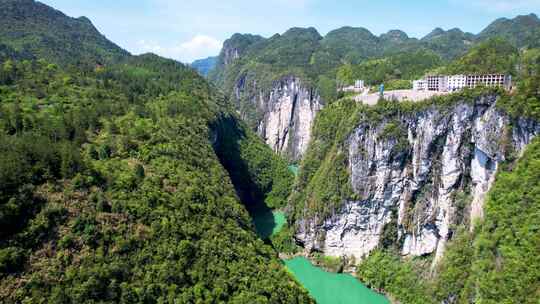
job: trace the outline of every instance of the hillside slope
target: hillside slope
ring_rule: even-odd
[[[154,56],[131,58],[129,64],[114,66],[86,76],[68,73],[44,62],[5,62],[1,80],[2,117],[0,121],[1,150],[0,191],[0,297],[7,303],[19,303],[25,299],[78,302],[96,301],[112,303],[124,301],[134,303],[168,301],[190,302],[196,300],[247,303],[269,301],[287,303],[310,302],[307,297],[284,271],[273,249],[257,238],[249,216],[212,145],[213,139],[229,136],[211,128],[220,118],[229,116],[211,88],[190,69]],[[248,164],[249,180],[270,201],[284,202],[288,193],[271,194],[267,183],[279,183],[276,166],[288,173],[287,169],[255,135],[245,140],[249,145],[229,152]],[[254,147],[261,162],[242,158]],[[266,180],[252,180],[262,174]],[[240,127],[246,135],[251,131]]]
[[[66,303],[196,303],[309,303],[313,302],[284,269],[273,248],[258,238],[248,212],[256,203],[279,208],[286,202],[293,178],[285,162],[278,157],[237,118],[227,100],[192,69],[177,62],[149,54],[138,56],[123,55],[122,61],[88,69],[88,62],[71,61],[70,68],[47,62],[49,49],[59,56],[71,56],[69,48],[66,54],[42,44],[39,49],[25,48],[34,60],[22,60],[7,47],[0,62],[0,234],[0,297],[2,303],[43,302]],[[31,1],[26,1],[13,12],[25,15],[25,20],[41,20],[32,16],[35,10],[53,11]],[[18,23],[18,30],[5,31],[0,43],[14,42],[5,38],[33,31],[35,24]],[[75,21],[58,13],[49,30],[61,33],[63,25]],[[78,58],[101,59],[101,47],[98,54],[79,49]],[[56,37],[58,43],[69,45],[69,37]],[[40,39],[48,36],[38,33],[34,36]]]
[[[23,57],[28,59],[32,57],[45,59],[50,62],[63,66],[72,65],[88,65],[92,67],[99,64],[103,65],[114,62],[130,54],[105,38],[92,24],[90,20],[84,17],[76,18],[69,18],[61,12],[34,0],[0,0],[0,39],[1,43],[10,47]]]

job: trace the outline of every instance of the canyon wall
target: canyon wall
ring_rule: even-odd
[[[323,108],[323,103],[319,95],[315,90],[304,84],[300,78],[293,76],[285,76],[272,83],[270,89],[258,89],[256,81],[250,81],[245,77],[241,77],[235,87],[235,96],[240,105],[241,116],[247,121],[256,125],[257,132],[274,151],[284,156],[291,161],[299,161],[307,149],[311,136],[312,125],[318,112]],[[250,116],[250,112],[255,114]]]
[[[378,122],[364,122],[357,126],[344,144],[348,159],[349,182],[356,199],[343,202],[339,210],[325,219],[315,217],[298,220],[296,238],[308,251],[320,251],[331,256],[354,256],[361,259],[380,245],[382,240],[391,240],[403,256],[421,256],[435,254],[435,262],[442,256],[447,241],[451,238],[456,226],[464,224],[473,227],[472,222],[481,217],[484,199],[494,179],[498,166],[510,155],[518,156],[540,130],[538,125],[526,120],[513,120],[496,108],[497,96],[485,96],[474,101],[458,102],[449,107],[435,106],[391,120],[383,119]]]

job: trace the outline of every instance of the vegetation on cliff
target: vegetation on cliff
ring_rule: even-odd
[[[497,303],[498,299],[518,300],[524,303],[533,303],[539,288],[537,282],[540,274],[536,255],[530,251],[538,247],[535,227],[540,224],[537,216],[540,199],[535,197],[539,179],[536,175],[540,143],[537,139],[528,149],[523,158],[515,163],[517,155],[507,150],[508,163],[502,165],[500,172],[486,202],[485,221],[478,224],[473,234],[463,220],[458,222],[443,259],[435,270],[430,270],[431,258],[402,259],[393,243],[386,244],[384,236],[378,249],[359,265],[358,274],[359,279],[377,290],[383,290],[393,298],[404,303],[439,303],[444,300],[454,303],[468,303],[482,300],[488,303]],[[497,69],[514,75],[515,90],[509,93],[501,89],[478,88],[415,103],[380,101],[376,106],[364,106],[346,98],[333,103],[320,112],[314,124],[312,143],[301,165],[296,187],[291,198],[292,217],[296,223],[300,220],[315,219],[322,221],[338,211],[344,201],[358,199],[349,188],[350,180],[347,162],[336,161],[341,153],[347,153],[347,140],[354,129],[364,124],[373,127],[384,125],[380,136],[399,139],[407,138],[398,124],[405,117],[433,108],[443,112],[459,103],[473,101],[483,96],[498,96],[496,107],[507,114],[514,125],[520,119],[540,120],[539,112],[540,58],[538,49],[519,51],[500,39],[492,39],[475,47],[464,58],[456,60],[451,66],[457,69],[468,69],[474,71]],[[469,203],[465,193],[456,195],[460,208],[464,210]],[[487,52],[486,59],[482,57],[480,50]],[[336,176],[330,172],[342,172]]]
[[[0,158],[0,297],[9,304],[40,299],[61,302],[99,302],[222,301],[242,303],[265,302],[305,302],[309,299],[284,271],[273,250],[257,238],[247,212],[237,197],[234,186],[216,154],[211,141],[212,136],[230,136],[211,129],[228,108],[208,84],[187,67],[155,56],[131,57],[130,62],[82,74],[66,72],[57,66],[43,61],[7,61],[2,64],[0,83]],[[286,183],[290,181],[286,166],[250,131],[240,125],[239,129],[246,134],[238,159],[246,164],[247,179],[259,186],[261,195],[274,204],[287,195]],[[266,172],[275,172],[280,165],[284,179]],[[226,151],[232,155],[239,151]]]
[[[537,216],[540,206],[535,190],[539,186],[536,166],[539,158],[540,141],[536,140],[516,164],[516,155],[508,151],[508,163],[503,164],[485,205],[485,221],[478,224],[473,234],[468,227],[459,224],[441,262],[432,273],[429,269],[431,259],[426,262],[421,258],[403,260],[393,246],[386,246],[382,241],[379,249],[370,255],[358,268],[358,275],[361,280],[375,289],[383,290],[392,297],[404,303],[439,303],[444,300],[454,303],[466,303],[482,301],[488,303],[499,303],[502,298],[510,302],[533,303],[538,290],[539,267],[534,248],[538,248],[538,238],[535,232],[540,220]],[[322,111],[315,122],[313,144],[309,149],[301,166],[297,187],[291,199],[297,219],[316,218],[320,220],[334,213],[344,200],[354,198],[349,191],[345,196],[321,197],[314,195],[314,189],[344,189],[351,179],[345,179],[345,185],[332,178],[316,179],[317,174],[328,175],[324,166],[325,160],[334,158],[336,154],[334,147],[343,146],[352,130],[363,123],[374,125],[385,123],[382,134],[389,136],[401,130],[395,123],[395,118],[414,114],[433,107],[443,111],[459,102],[470,102],[484,95],[498,95],[497,107],[508,114],[514,123],[519,119],[532,119],[540,122],[538,89],[540,85],[539,52],[536,48],[517,53],[513,48],[508,48],[516,57],[512,58],[513,62],[516,88],[512,93],[484,88],[480,88],[416,103],[404,102],[399,103],[383,101],[370,107],[360,105],[351,100],[345,99],[335,102]],[[471,60],[467,68],[482,69],[484,61]],[[498,45],[495,39],[477,47],[482,48],[491,45],[506,50],[506,44]],[[496,59],[501,56],[507,58],[508,53],[494,51],[498,55],[491,58],[493,62],[503,62]],[[347,164],[341,164],[331,169],[347,173]],[[467,58],[479,57],[477,50],[473,49]],[[468,203],[467,198],[455,198],[464,200],[465,209]],[[466,62],[458,59],[456,65]]]
[[[537,253],[540,245],[540,238],[537,230],[540,223],[540,140],[535,140],[527,149],[523,157],[514,164],[507,164],[498,175],[485,203],[484,221],[479,222],[472,233],[465,227],[460,228],[446,250],[443,260],[431,274],[421,272],[422,267],[415,267],[417,260],[403,260],[395,253],[388,251],[376,251],[358,267],[358,277],[372,287],[383,290],[403,303],[440,303],[444,301],[451,303],[536,303],[540,290],[540,260]]]

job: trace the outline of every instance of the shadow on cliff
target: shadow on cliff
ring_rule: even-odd
[[[257,182],[257,170],[252,166],[250,167],[250,159],[246,159],[246,153],[242,153],[244,149],[248,149],[250,139],[246,133],[246,127],[240,123],[233,117],[229,115],[224,115],[219,118],[211,127],[214,133],[213,144],[213,148],[221,163],[228,173],[238,196],[248,211],[255,225],[257,232],[262,239],[266,239],[270,237],[273,228],[276,224],[272,214],[272,210],[265,202],[265,195],[272,189],[263,189]]]

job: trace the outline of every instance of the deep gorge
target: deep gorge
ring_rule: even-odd
[[[96,26],[86,17],[72,17],[36,0],[0,0],[0,303],[108,303],[365,304],[493,304],[504,303],[537,304],[540,294],[540,19],[534,14],[497,19],[477,34],[438,28],[418,39],[398,29],[375,35],[365,28],[345,26],[322,34],[316,29],[295,27],[268,37],[250,34],[235,34],[225,41],[219,55],[186,64],[151,53],[134,55],[105,37],[118,29],[126,40],[145,37],[136,45],[171,57],[194,48],[216,49],[217,40],[200,32],[190,41],[174,47],[151,46],[153,38],[195,34],[194,26],[217,27],[223,36],[233,27],[223,26],[217,17],[176,29],[183,22],[191,23],[190,7],[205,6],[196,17],[209,13],[208,3],[198,1],[174,11],[172,1],[159,1],[150,6],[114,4],[119,13],[104,3],[88,3],[83,10],[100,17]],[[397,100],[388,90],[419,98],[419,79],[438,79],[437,96],[418,101]],[[280,1],[270,4],[287,9],[260,12],[267,14],[302,14],[296,5]],[[259,16],[251,11],[267,6],[267,2],[228,13],[249,13],[245,20]],[[440,85],[448,79],[463,81],[459,86]],[[370,105],[362,103],[361,93],[369,95]],[[144,18],[151,18],[152,24],[141,29]],[[107,17],[114,19],[113,26],[102,23]],[[481,81],[464,87],[468,79]],[[145,13],[131,22],[137,11]],[[246,21],[233,16],[234,24]],[[322,4],[336,8],[343,3]],[[392,14],[404,14],[398,6]],[[226,3],[233,8],[242,2]]]

